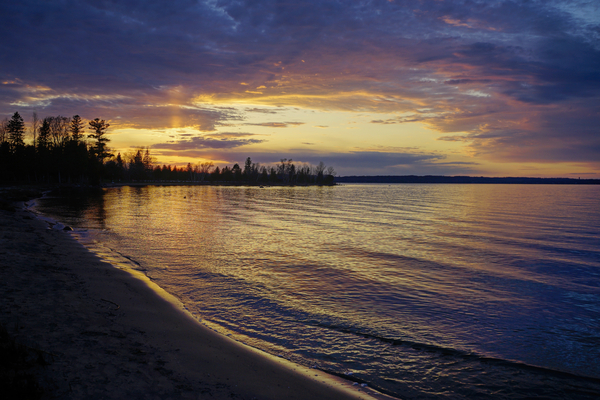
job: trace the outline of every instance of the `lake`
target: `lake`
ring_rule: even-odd
[[[92,194],[74,193],[53,194],[36,202],[37,211],[74,227],[77,239],[109,262],[141,270],[167,291],[178,297],[192,314],[208,326],[239,341],[293,361],[337,374],[405,399],[543,398],[556,399],[598,398],[600,390],[600,186],[572,185],[451,185],[436,184],[348,185],[329,187],[158,186],[109,188]]]

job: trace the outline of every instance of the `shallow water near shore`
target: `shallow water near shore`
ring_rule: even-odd
[[[595,398],[600,396],[600,267],[600,186],[498,185],[397,185],[347,185],[332,187],[238,187],[178,186],[110,188],[93,194],[65,193],[40,199],[35,207],[39,212],[74,227],[77,237],[94,251],[112,262],[127,262],[180,299],[195,316],[214,329],[267,352],[353,379],[404,399],[421,398]]]

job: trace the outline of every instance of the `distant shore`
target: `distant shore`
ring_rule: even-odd
[[[549,184],[578,185],[582,184],[591,185],[600,184],[600,179],[550,178],[518,177],[484,177],[462,176],[423,176],[411,175],[397,176],[391,175],[389,176],[344,176],[335,178],[335,183],[424,183],[447,184]]]
[[[364,387],[250,348],[214,332],[193,319],[178,301],[139,273],[136,277],[132,272],[107,264],[83,247],[58,225],[52,226],[17,204],[12,208],[4,206],[0,210],[0,267],[0,295],[3,300],[0,309],[0,323],[15,341],[35,351],[39,362],[26,368],[36,378],[44,393],[42,398],[81,399],[96,398],[284,399],[381,399],[387,397]]]

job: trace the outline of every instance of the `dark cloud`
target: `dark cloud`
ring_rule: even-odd
[[[460,135],[453,135],[451,136],[444,136],[437,138],[437,140],[453,142],[468,141],[469,139],[470,138]]]
[[[254,107],[252,108],[246,108],[245,111],[247,112],[251,112],[269,114],[275,114],[279,111],[278,110],[263,108],[258,108]]]
[[[244,123],[244,125],[257,126],[276,128],[285,128],[291,126],[297,126],[305,124],[304,122],[269,122],[265,123]]]
[[[160,143],[152,145],[152,149],[166,150],[182,152],[186,152],[191,150],[206,149],[231,149],[251,144],[255,144],[264,142],[264,140],[258,139],[243,139],[242,136],[252,136],[252,134],[229,134],[224,133],[216,135],[197,136],[189,139],[180,139],[164,143]]]
[[[244,132],[220,132],[218,133],[213,133],[204,135],[204,137],[209,138],[229,139],[234,138],[240,138],[252,136],[259,136],[256,134]]]
[[[417,122],[427,120],[430,118],[426,118],[418,116],[412,116],[410,117],[399,117],[391,119],[381,120],[371,120],[370,123],[377,124],[387,125],[392,124],[397,124],[411,122]]]

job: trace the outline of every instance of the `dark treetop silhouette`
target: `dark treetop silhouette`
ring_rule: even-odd
[[[308,185],[330,185],[334,183],[335,170],[321,162],[316,166],[306,164],[296,165],[289,159],[283,158],[275,165],[260,165],[247,158],[242,169],[237,163],[231,167],[216,168],[212,162],[202,162],[194,165],[190,163],[185,167],[155,164],[149,147],[135,149],[123,155],[119,153],[115,156],[108,146],[110,139],[106,136],[110,124],[99,118],[87,122],[89,133],[85,139],[85,125],[79,114],[72,117],[49,116],[39,121],[35,112],[31,123],[32,143],[27,145],[24,140],[25,125],[20,114],[16,111],[10,120],[0,121],[0,182],[9,183],[44,183],[99,184],[103,182],[139,182],[158,183],[168,181],[207,183]]]

